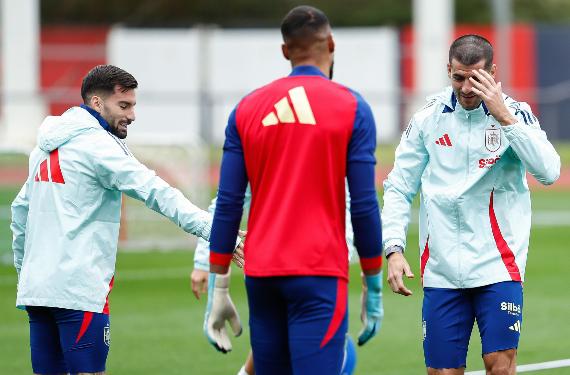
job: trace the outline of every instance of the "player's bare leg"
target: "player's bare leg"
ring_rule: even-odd
[[[427,367],[427,374],[430,375],[462,375],[464,374],[465,368],[456,368],[436,369]]]
[[[255,375],[254,366],[252,351],[250,349],[250,351],[243,366],[241,368],[237,375]]]
[[[483,357],[484,362],[487,375],[512,375],[516,374],[516,349],[509,349],[507,350],[499,351],[486,354]]]
[[[255,374],[254,367],[253,356],[252,351],[250,351],[246,360],[244,367],[246,372],[250,375],[254,375]]]

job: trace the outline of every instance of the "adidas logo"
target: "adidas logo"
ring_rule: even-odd
[[[521,324],[519,320],[517,320],[515,324],[509,327],[510,330],[515,331],[520,333],[521,331]]]
[[[447,133],[445,134],[437,140],[436,139],[435,144],[443,146],[447,146],[451,147],[452,145],[451,141]]]
[[[272,126],[281,123],[296,123],[310,125],[315,125],[316,122],[303,85],[290,89],[288,92],[289,95],[284,97],[274,105],[275,111],[272,111],[263,118],[262,123],[265,126]],[[290,101],[293,107],[291,109]]]
[[[57,148],[49,153],[49,158],[41,162],[40,167],[34,178],[35,181],[51,182],[56,183],[65,184],[65,181],[61,171],[59,157],[59,152]]]

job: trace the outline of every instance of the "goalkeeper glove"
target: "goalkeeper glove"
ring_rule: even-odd
[[[361,319],[364,325],[358,337],[358,345],[362,346],[375,335],[380,330],[383,316],[384,316],[382,298],[382,271],[375,275],[364,275],[364,284],[363,286]]]
[[[203,330],[209,342],[219,351],[226,353],[232,350],[232,346],[226,328],[226,320],[229,322],[235,336],[241,335],[242,331],[242,327],[238,313],[229,295],[229,272],[224,275],[209,273],[208,288],[208,301],[204,321]]]

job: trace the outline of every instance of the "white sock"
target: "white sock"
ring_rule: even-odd
[[[246,372],[245,367],[246,366],[242,366],[237,375],[250,375]]]

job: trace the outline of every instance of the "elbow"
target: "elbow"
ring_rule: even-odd
[[[546,173],[544,173],[541,177],[537,176],[537,180],[542,184],[546,186],[554,184],[558,179],[559,179],[561,171],[560,173],[561,168],[560,159],[558,159],[557,163],[552,163],[555,165],[552,165],[548,168],[546,168]]]
[[[558,179],[560,176],[560,171],[558,170],[557,172],[553,172],[546,175],[541,178],[537,178],[537,179],[541,184],[546,186],[554,184]]]

